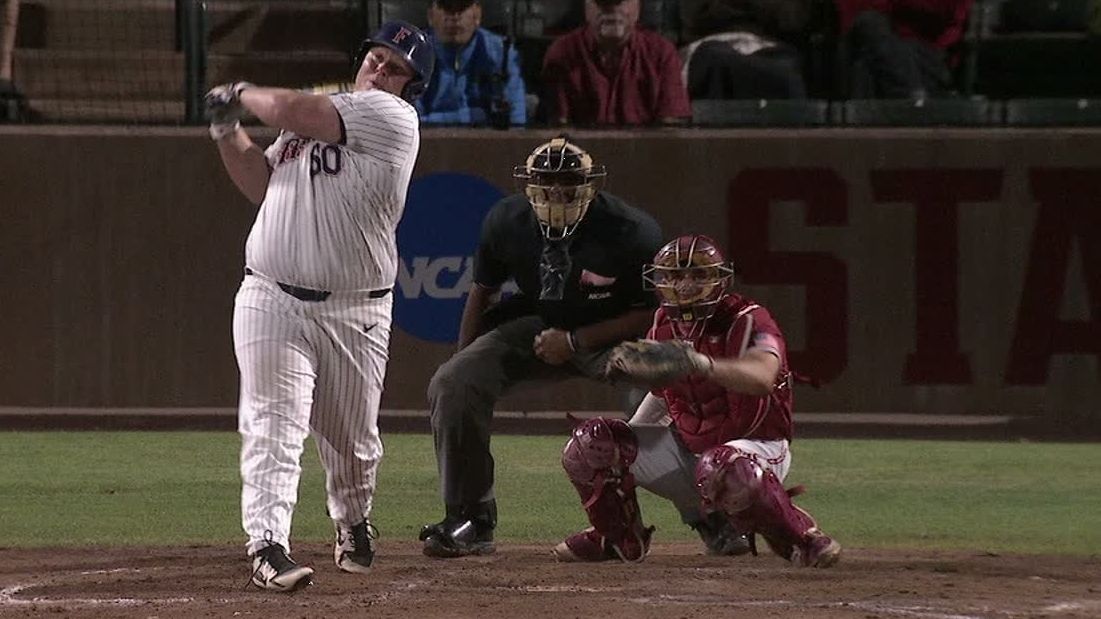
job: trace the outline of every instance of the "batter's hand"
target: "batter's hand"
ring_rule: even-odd
[[[204,96],[204,109],[207,120],[213,125],[231,125],[237,122],[246,115],[246,110],[240,103],[240,93],[253,85],[247,82],[233,82],[214,87]]]
[[[543,331],[535,337],[533,347],[536,354],[541,360],[551,365],[561,365],[567,362],[573,357],[574,353],[569,341],[569,331],[551,328]]]

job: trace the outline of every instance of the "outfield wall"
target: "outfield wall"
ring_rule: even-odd
[[[909,412],[944,414],[1040,414],[1101,417],[1101,131],[829,130],[791,132],[680,130],[629,133],[579,132],[574,134],[609,170],[609,190],[654,213],[669,235],[691,231],[709,232],[727,246],[747,293],[770,306],[788,335],[795,367],[823,381],[821,390],[800,389],[797,404],[802,411]],[[241,276],[243,245],[254,212],[222,173],[215,150],[201,129],[0,128],[0,406],[228,406],[235,401],[237,380],[230,337],[232,298]],[[480,215],[498,194],[511,191],[510,169],[549,133],[434,130],[425,132],[409,208],[399,239],[403,258],[396,296],[396,325],[384,407],[423,408],[426,380],[450,352]],[[614,391],[580,381],[516,393],[503,406],[521,410],[600,410],[619,406]]]

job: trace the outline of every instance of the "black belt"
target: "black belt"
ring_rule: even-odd
[[[315,302],[320,302],[326,300],[332,293],[329,291],[324,291],[305,288],[277,281],[276,284],[286,293],[302,301]],[[386,289],[372,290],[367,293],[369,298],[375,299],[384,297],[392,291],[388,288]],[[254,275],[254,271],[251,268],[245,267],[245,275]]]

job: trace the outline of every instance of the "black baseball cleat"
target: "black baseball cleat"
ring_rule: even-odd
[[[291,559],[282,545],[276,543],[272,543],[253,554],[253,570],[250,580],[251,584],[263,590],[281,592],[293,592],[312,584],[313,569],[308,567],[300,566]]]
[[[475,555],[486,555],[496,552],[493,536],[493,527],[486,521],[479,519],[466,519],[459,521],[450,521],[446,518],[443,522],[426,526],[422,529],[420,539],[424,542],[423,553],[427,556],[437,558],[452,558]]]
[[[747,535],[736,530],[725,515],[721,512],[711,512],[702,520],[690,525],[699,535],[707,549],[707,554],[713,556],[739,556],[752,552],[752,545]]]
[[[379,536],[377,528],[366,520],[349,528],[337,527],[334,549],[334,560],[337,567],[344,572],[363,574],[369,573],[375,553],[373,542]]]
[[[497,520],[496,500],[490,500],[464,506],[447,505],[446,516],[441,522],[424,526],[420,532],[419,539],[424,542],[423,552],[426,556],[438,558],[452,558],[465,556],[491,554],[495,552],[493,533]]]

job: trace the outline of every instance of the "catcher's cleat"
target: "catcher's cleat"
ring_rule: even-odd
[[[706,519],[690,525],[699,535],[706,547],[708,556],[740,556],[752,552],[752,546],[747,535],[736,530],[723,513],[719,512],[712,512],[707,515]]]
[[[458,521],[446,519],[436,525],[428,525],[421,531],[421,539],[424,543],[423,552],[426,556],[437,558],[454,558],[466,556],[493,554],[495,550],[493,527],[479,519],[469,519]]]
[[[373,541],[378,538],[378,529],[366,520],[348,529],[337,527],[334,551],[334,560],[337,567],[344,572],[364,574],[369,573],[375,553]]]
[[[250,580],[251,584],[263,590],[281,592],[293,592],[312,584],[313,569],[308,567],[300,566],[291,559],[282,545],[275,543],[271,543],[253,555],[253,570]]]
[[[840,544],[814,527],[805,534],[805,540],[801,543],[794,546],[790,559],[793,565],[801,567],[810,567],[825,568],[833,566],[840,560],[842,549]]]
[[[554,548],[553,553],[559,562],[592,562],[611,561],[640,562],[647,556],[654,527],[644,527],[638,535],[627,534],[619,543],[613,543],[590,527],[566,538]]]

